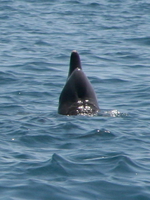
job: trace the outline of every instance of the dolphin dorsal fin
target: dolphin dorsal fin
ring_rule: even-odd
[[[77,51],[75,50],[73,50],[71,54],[70,61],[70,66],[68,76],[69,77],[76,68],[82,69],[81,64],[80,57]]]

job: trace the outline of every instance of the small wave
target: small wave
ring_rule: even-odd
[[[42,40],[38,40],[35,44],[35,45],[44,46],[49,46],[51,45],[47,42]]]
[[[150,46],[150,37],[143,37],[139,38],[132,38],[126,40],[128,41],[133,42],[140,45]]]
[[[55,137],[53,137],[49,135],[24,135],[26,136],[22,136],[20,140],[22,143],[23,141],[24,146],[26,144],[28,146],[35,146],[39,145],[42,146],[42,145],[46,146],[51,143],[55,141]],[[33,132],[31,128],[31,130],[27,129],[29,130],[25,132],[24,130],[24,133],[28,134],[27,133],[31,131]]]
[[[11,84],[16,82],[16,77],[10,72],[0,72],[0,84]]]
[[[124,79],[118,78],[112,78],[110,79],[105,79],[101,80],[101,82],[107,84],[105,83],[110,84],[111,84],[114,83],[112,84],[117,83],[115,84],[120,83],[126,83],[130,81]]]
[[[33,176],[40,174],[40,176],[46,175],[46,177],[48,173],[49,175],[48,179],[54,178],[57,179],[58,177],[61,178],[63,176],[67,178],[67,177],[72,176],[76,176],[77,173],[78,175],[81,173],[81,169],[84,169],[85,167],[85,165],[79,163],[75,163],[66,159],[65,159],[61,156],[56,153],[54,153],[50,159],[46,161],[41,163],[42,162],[38,163],[32,164],[32,166],[28,168],[28,173],[29,173]],[[85,171],[87,171],[86,169]],[[86,172],[85,173],[86,175]]]
[[[55,176],[55,178],[62,176],[66,176],[67,174],[67,173],[64,167],[63,166],[64,161],[61,157],[54,153],[52,156],[52,158],[46,161],[42,162],[35,161],[34,164],[32,161],[32,165],[28,163],[28,166],[26,166],[28,172],[28,176],[29,175],[33,177],[37,175],[47,177],[48,173],[49,175],[48,179],[53,179]]]
[[[104,109],[100,111],[98,115],[100,116],[107,117],[123,117],[128,116],[127,113],[121,113],[120,111],[116,110],[107,110],[105,109],[104,111]]]
[[[138,169],[139,167],[133,160],[133,159],[131,160],[129,156],[125,155],[120,155],[116,156],[111,159],[113,164],[114,161],[114,168],[112,169],[113,173],[121,174],[125,176],[125,174],[133,173],[136,174],[134,173],[140,170]]]
[[[106,139],[110,138],[110,139],[116,136],[111,132],[108,130],[104,129],[100,130],[101,129],[96,129],[94,130],[89,132],[85,134],[80,136],[79,138],[90,138],[99,137],[108,138]]]

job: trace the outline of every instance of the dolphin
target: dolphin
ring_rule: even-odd
[[[78,52],[74,50],[71,54],[70,61],[70,66],[66,83],[60,95],[59,100],[58,113],[64,115],[93,115],[97,114],[100,110],[95,92],[90,82],[83,71],[82,70],[80,58]]]

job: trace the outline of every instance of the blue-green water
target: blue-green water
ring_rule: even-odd
[[[125,1],[109,0],[95,1],[91,0],[77,1],[23,0],[2,0],[0,4],[0,30],[1,34],[0,41],[0,128],[0,199],[5,200],[112,200],[120,199],[125,200],[150,200],[150,102],[149,98],[150,94],[150,2],[145,0],[129,0]],[[80,53],[83,70],[91,82],[97,94],[99,105],[102,110],[100,115],[92,117],[84,116],[64,116],[57,114],[58,101],[60,93],[66,81],[69,66],[70,52],[75,49]]]

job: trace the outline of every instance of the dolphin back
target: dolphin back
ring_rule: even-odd
[[[86,115],[91,115],[95,114],[100,110],[98,104],[97,100],[96,95],[90,82],[84,73],[80,68],[76,68],[71,74],[68,79],[60,95],[59,102],[58,113],[64,115],[79,115],[77,114]]]

